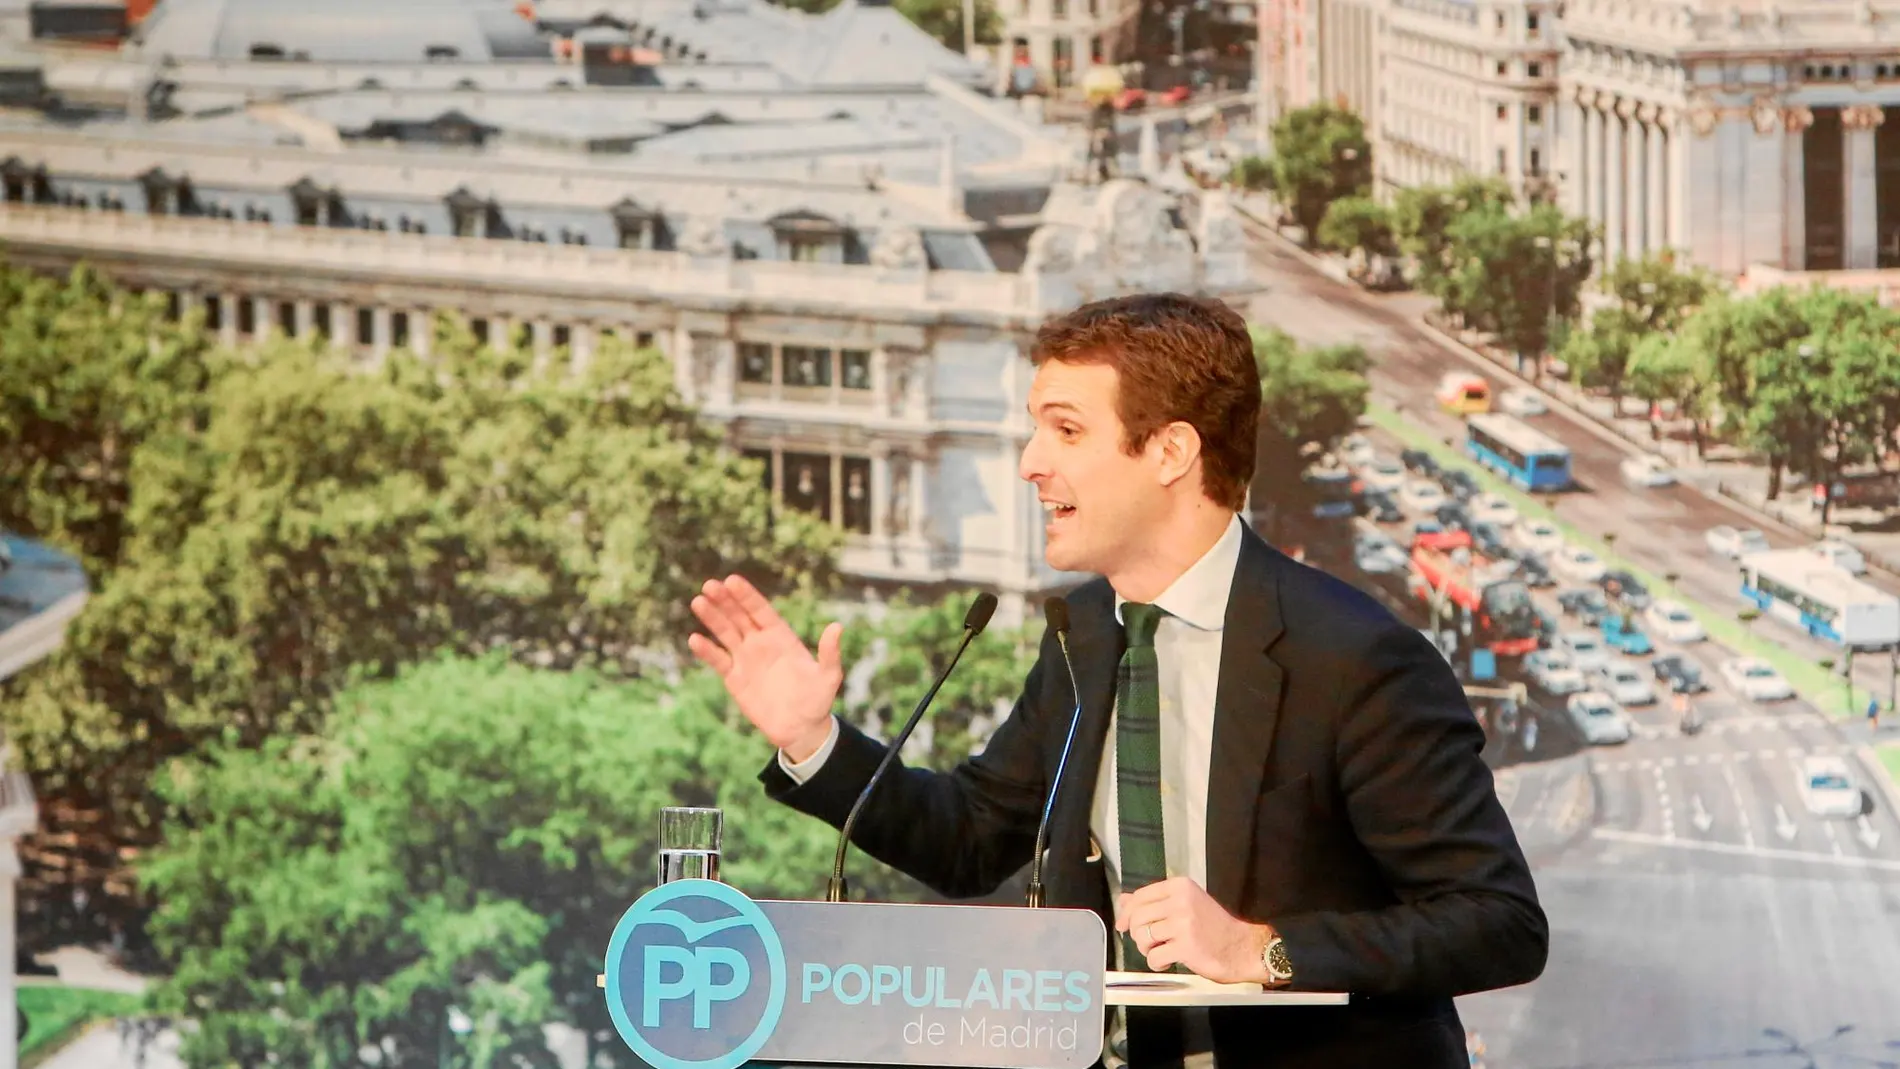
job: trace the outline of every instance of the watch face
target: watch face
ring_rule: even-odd
[[[1283,942],[1277,940],[1268,948],[1268,966],[1277,978],[1290,979],[1293,971],[1292,964]]]

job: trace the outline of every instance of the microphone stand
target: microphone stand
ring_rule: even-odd
[[[1080,696],[1068,643],[1068,620],[1066,603],[1062,603],[1059,612],[1055,607],[1060,599],[1050,599],[1049,614],[1075,698],[1070,722],[1058,763],[1039,823],[1026,893],[1026,905],[1031,908],[1041,908],[1045,905],[1042,872],[1047,832],[1054,806],[1072,749],[1081,714]]]

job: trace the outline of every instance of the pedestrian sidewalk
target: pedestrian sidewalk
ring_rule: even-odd
[[[101,1022],[39,1064],[39,1069],[183,1069],[183,1063],[178,1056],[179,1036],[170,1028],[158,1028],[144,1021],[144,1030],[139,1029],[142,1022],[132,1019],[120,1019],[112,1022]]]

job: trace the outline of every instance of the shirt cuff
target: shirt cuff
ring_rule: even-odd
[[[781,749],[778,754],[778,762],[781,769],[797,784],[803,784],[816,774],[831,754],[840,736],[839,724],[835,716],[831,720],[830,729],[827,739],[814,753],[802,762],[793,763]]]

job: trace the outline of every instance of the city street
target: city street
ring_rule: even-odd
[[[1703,536],[1713,526],[1761,527],[1774,549],[1800,546],[1810,540],[1788,535],[1719,499],[1682,484],[1652,489],[1629,486],[1617,468],[1635,447],[1554,405],[1549,414],[1524,420],[1570,447],[1577,491],[1557,497],[1556,512],[1566,522],[1592,535],[1640,533],[1640,537],[1620,537],[1613,554],[1657,575],[1676,574],[1676,586],[1687,599],[1714,610],[1734,612],[1743,608],[1735,565],[1709,552]],[[1462,420],[1435,407],[1431,393],[1445,371],[1478,369],[1437,342],[1413,318],[1432,302],[1419,293],[1369,294],[1345,281],[1322,274],[1263,227],[1249,221],[1257,280],[1266,290],[1250,299],[1249,314],[1254,322],[1275,325],[1307,344],[1361,343],[1375,358],[1370,376],[1374,397],[1446,440],[1462,435]],[[1839,656],[1839,652],[1775,618],[1764,616],[1751,625],[1759,636],[1812,659]],[[1889,657],[1875,654],[1857,660],[1855,680],[1862,703],[1870,689],[1887,703],[1895,683]],[[1876,574],[1864,578],[1891,591],[1894,585]],[[1496,384],[1502,376],[1486,364],[1481,371]]]
[[[1846,753],[1865,731],[1834,724],[1801,700],[1760,704],[1735,695],[1715,668],[1730,653],[1706,642],[1657,650],[1692,656],[1714,689],[1696,698],[1706,725],[1696,736],[1682,736],[1667,703],[1630,709],[1637,735],[1623,745],[1583,747],[1551,698],[1537,753],[1498,772],[1499,790],[1534,866],[1554,931],[1550,967],[1533,985],[1461,999],[1465,1021],[1483,1037],[1490,1069],[1546,1069],[1625,1066],[1832,1066],[1900,1064],[1900,820],[1876,791],[1865,791],[1859,819],[1811,815],[1796,786],[1799,761],[1806,755]],[[1445,438],[1458,434],[1458,421],[1435,412],[1429,395],[1442,372],[1467,366],[1408,319],[1423,303],[1417,294],[1372,297],[1317,270],[1271,237],[1261,236],[1253,253],[1260,292],[1248,308],[1253,321],[1278,326],[1308,344],[1360,343],[1372,355],[1374,395]],[[1621,533],[1615,552],[1656,573],[1675,572],[1682,593],[1708,607],[1737,607],[1733,568],[1707,553],[1702,532],[1719,523],[1750,525],[1741,515],[1684,487],[1645,491],[1625,486],[1616,472],[1624,450],[1555,414],[1534,421],[1571,447],[1582,492],[1565,497],[1558,514],[1587,533]],[[1380,451],[1393,452],[1395,442],[1373,434]]]

